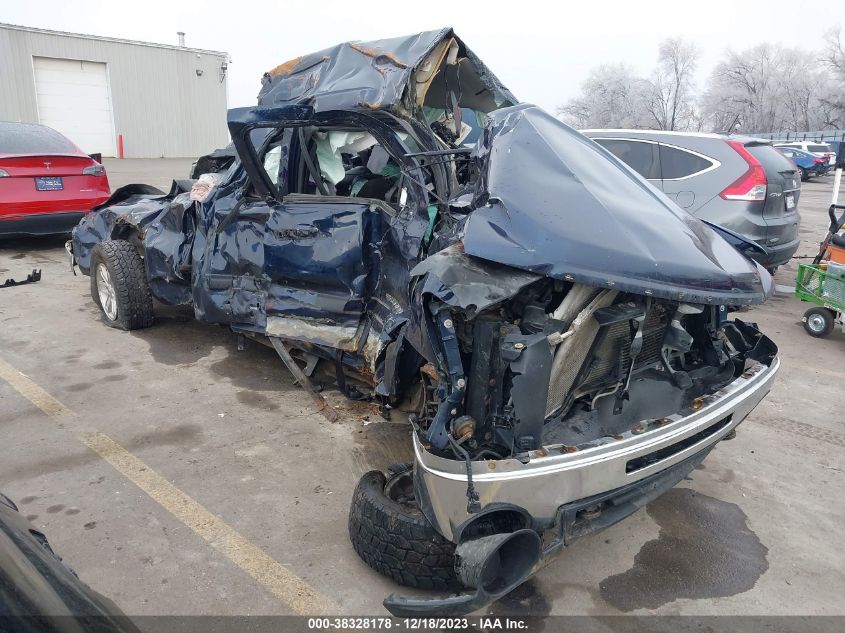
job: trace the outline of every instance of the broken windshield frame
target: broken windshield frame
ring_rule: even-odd
[[[237,108],[229,111],[229,127],[232,138],[250,181],[258,193],[281,201],[283,197],[263,167],[263,150],[277,135],[271,133],[258,149],[251,140],[252,131],[262,128],[293,128],[314,127],[330,129],[359,130],[369,132],[398,164],[403,173],[408,176],[409,184],[415,184],[423,198],[443,196],[436,192],[428,191],[424,184],[425,180],[422,166],[410,154],[420,149],[416,139],[402,125],[390,125],[385,121],[367,114],[348,111],[331,111],[314,114],[310,108],[299,106],[288,106],[276,108]],[[408,135],[405,141],[399,135],[404,133]]]

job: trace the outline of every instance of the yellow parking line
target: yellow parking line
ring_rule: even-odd
[[[330,600],[246,538],[105,434],[95,430],[85,430],[73,412],[24,374],[0,358],[0,377],[44,413],[74,427],[81,441],[160,505],[278,598],[297,614],[306,615],[338,613],[340,609]]]
[[[63,404],[26,376],[26,375],[0,359],[0,377],[8,383],[23,396],[49,416],[56,416],[69,413],[70,412]]]

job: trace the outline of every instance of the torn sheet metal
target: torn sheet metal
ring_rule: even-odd
[[[770,294],[762,279],[769,276],[698,219],[682,210],[630,169],[622,168],[610,153],[536,106],[523,105],[491,112],[491,119],[473,153],[482,175],[475,188],[474,208],[466,224],[463,238],[465,253],[556,278],[680,301],[736,305],[763,302]]]
[[[360,337],[361,329],[357,327],[347,327],[325,322],[325,320],[302,318],[272,316],[267,318],[265,331],[268,336],[285,339],[291,339],[324,346],[349,352],[357,352],[361,343]]]
[[[168,194],[148,185],[130,185],[117,189],[110,199],[85,216],[73,231],[73,254],[82,272],[88,274],[90,267],[91,250],[100,242],[109,239],[125,239],[142,244],[144,249],[144,260],[153,297],[164,303],[175,305],[191,303],[190,280],[191,247],[195,230],[195,203],[190,198],[190,181],[176,181]]]
[[[467,255],[461,244],[457,243],[442,250],[421,261],[411,272],[412,277],[427,275],[422,292],[433,296],[446,304],[465,309],[469,315],[482,311],[515,295],[525,286],[542,278],[542,275],[513,268]]]
[[[415,110],[414,94],[422,89],[437,89],[431,85],[435,72],[421,86],[412,81],[418,71],[425,75],[429,65],[436,72],[438,66],[431,57],[442,50],[445,56],[452,42],[461,52],[460,57],[467,58],[462,63],[470,65],[480,79],[476,92],[486,91],[496,106],[516,104],[517,100],[494,75],[454,34],[451,27],[412,35],[366,42],[348,42],[294,59],[279,65],[265,74],[258,100],[259,106],[306,105],[313,107],[314,112],[349,109],[393,110],[399,107],[411,113]]]
[[[237,156],[233,143],[229,143],[226,147],[217,149],[210,153],[199,158],[193,164],[189,176],[192,179],[198,179],[201,175],[209,173],[222,173],[229,169],[236,160]]]

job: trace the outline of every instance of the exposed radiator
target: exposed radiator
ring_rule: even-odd
[[[617,295],[616,291],[604,290],[594,297],[587,296],[588,302],[578,313],[570,328],[571,335],[560,343],[555,352],[547,401],[546,416],[560,407],[570,392],[574,382],[589,353],[600,327],[593,316],[597,310],[611,304]]]
[[[662,345],[669,322],[669,311],[664,304],[657,303],[653,305],[652,309],[645,319],[643,329],[643,346],[636,362],[637,366],[642,366],[652,364],[660,361]]]
[[[624,378],[630,369],[631,328],[628,320],[607,326],[607,332],[600,332],[600,327],[591,314],[576,335],[563,343],[570,343],[566,352],[566,364],[561,366],[561,371],[552,375],[547,406],[547,415],[559,408],[572,393],[577,396],[596,388],[607,386],[608,379],[614,374],[620,380]],[[643,346],[636,360],[636,367],[650,365],[660,361],[661,348],[669,321],[666,305],[655,303],[643,322]]]

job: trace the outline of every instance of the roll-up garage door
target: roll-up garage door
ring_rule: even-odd
[[[61,132],[87,153],[101,153],[106,156],[115,156],[116,150],[113,115],[106,63],[41,57],[33,57],[39,121]]]

